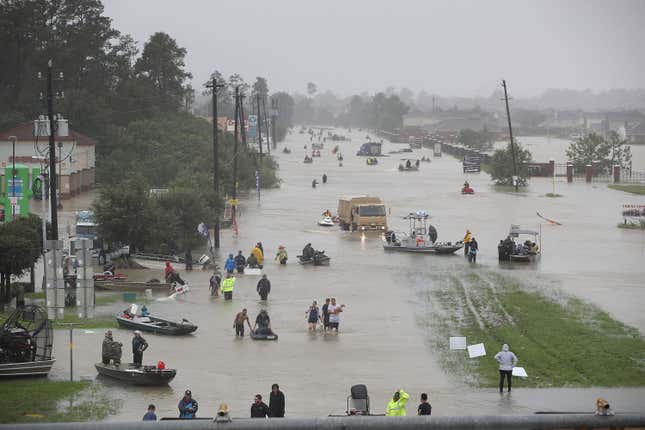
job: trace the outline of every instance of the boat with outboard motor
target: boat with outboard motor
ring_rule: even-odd
[[[189,334],[197,330],[198,326],[191,323],[191,322],[184,318],[180,322],[176,322],[152,316],[142,316],[121,314],[116,317],[119,326],[124,328],[151,332],[156,334],[173,335],[184,335]]]
[[[541,228],[539,225],[537,230],[523,229],[518,225],[511,225],[508,236],[498,244],[498,257],[499,261],[521,262],[525,263],[537,261],[541,256]],[[533,240],[525,240],[524,242],[514,241],[521,236],[533,237]]]
[[[95,367],[100,375],[122,381],[130,384],[137,385],[153,386],[157,385],[166,385],[173,380],[177,373],[176,369],[171,369],[161,368],[151,365],[145,365],[140,367],[136,367],[131,364],[124,364],[116,365],[112,364],[96,363]]]
[[[420,210],[409,214],[403,218],[409,220],[410,229],[409,233],[396,233],[390,230],[386,232],[383,245],[385,251],[392,251],[420,253],[452,254],[463,247],[463,242],[437,242],[438,233],[435,227],[426,223],[430,215],[426,212]]]

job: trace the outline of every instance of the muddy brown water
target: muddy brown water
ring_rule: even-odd
[[[159,301],[147,305],[153,313],[172,318],[186,317],[200,325],[194,336],[168,337],[145,334],[150,346],[143,359],[151,364],[161,359],[179,372],[173,383],[163,388],[126,387],[110,380],[98,379],[112,397],[121,401],[119,412],[111,420],[140,420],[149,402],[157,405],[158,416],[177,416],[177,401],[188,387],[200,404],[199,416],[212,416],[220,402],[227,402],[236,416],[248,416],[250,405],[256,392],[268,396],[272,382],[279,383],[287,398],[288,416],[318,416],[343,412],[351,384],[367,383],[374,412],[382,413],[392,392],[401,386],[413,396],[407,411],[414,412],[420,392],[428,392],[436,415],[525,414],[540,410],[591,411],[597,396],[606,396],[618,411],[644,411],[645,388],[525,389],[519,380],[512,395],[499,396],[494,389],[475,389],[460,382],[440,369],[419,319],[423,315],[412,286],[404,282],[410,272],[418,272],[422,278],[436,271],[458,271],[467,265],[462,255],[443,257],[384,253],[379,235],[342,232],[335,228],[318,227],[316,223],[324,209],[336,210],[338,197],[367,194],[381,197],[390,211],[389,222],[392,229],[408,231],[403,215],[420,208],[430,212],[440,240],[457,241],[469,227],[480,244],[479,266],[530,279],[548,289],[570,292],[605,309],[616,318],[645,332],[645,264],[645,232],[616,229],[622,203],[645,203],[645,198],[607,189],[605,183],[593,184],[556,182],[556,190],[563,198],[543,197],[553,189],[551,180],[535,178],[526,192],[516,193],[494,190],[487,174],[463,175],[459,161],[448,156],[423,163],[419,172],[399,172],[396,167],[405,154],[380,158],[377,166],[366,166],[364,158],[354,156],[359,145],[365,141],[365,132],[354,131],[351,142],[338,143],[345,158],[343,168],[330,153],[335,143],[327,142],[321,156],[311,164],[302,164],[309,136],[293,133],[276,151],[283,183],[279,189],[262,191],[260,203],[253,192],[242,201],[238,238],[224,230],[219,258],[221,266],[228,253],[242,249],[247,256],[255,242],[263,242],[267,257],[265,270],[273,286],[267,305],[260,302],[254,289],[259,277],[239,277],[232,303],[208,297],[208,273],[197,270],[187,273],[179,268],[194,290],[175,301]],[[537,266],[498,267],[496,246],[513,223],[535,228],[541,223],[535,211],[561,222],[562,226],[541,225],[543,257]],[[306,332],[305,310],[314,298],[321,304],[325,297],[335,297],[348,307],[342,315],[340,335]],[[235,313],[246,307],[253,319],[261,308],[269,311],[278,342],[260,342],[235,338],[232,324]],[[75,377],[96,379],[94,364],[99,358],[103,330],[75,331]],[[301,267],[294,258],[308,241],[332,257],[331,267]],[[51,376],[59,380],[69,377],[68,333],[58,330],[55,340],[56,363]],[[286,267],[272,261],[278,246],[286,245],[291,259]],[[115,337],[124,343],[124,358],[129,359],[131,331],[115,330]],[[161,270],[129,271],[132,279],[161,278]],[[67,213],[88,206],[88,197],[65,202]],[[458,191],[466,178],[477,192],[474,196],[462,196]],[[126,306],[122,302],[102,307],[101,313],[115,313]],[[329,182],[312,190],[311,181],[326,172]],[[490,360],[498,345],[487,345]],[[384,152],[401,147],[385,143]],[[427,150],[418,150],[414,156],[431,155]],[[292,150],[291,154],[279,153],[285,145]]]

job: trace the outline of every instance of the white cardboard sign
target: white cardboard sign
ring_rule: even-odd
[[[468,346],[468,349],[469,357],[472,358],[483,356],[487,355],[486,354],[485,348],[483,343],[478,343],[480,344],[476,344]]]
[[[450,343],[450,349],[453,350],[463,350],[467,349],[467,346],[466,337],[450,337],[449,341]]]

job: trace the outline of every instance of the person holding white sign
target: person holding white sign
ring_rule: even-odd
[[[503,392],[504,382],[504,378],[506,377],[508,384],[508,392],[511,393],[512,381],[512,371],[518,361],[518,359],[514,353],[509,350],[509,346],[507,344],[503,344],[502,351],[498,352],[494,357],[494,358],[499,364],[500,377],[499,390],[501,394]]]

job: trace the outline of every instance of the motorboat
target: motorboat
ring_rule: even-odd
[[[420,160],[404,159],[400,159],[404,162],[399,164],[398,169],[400,171],[418,171],[419,169],[420,164]]]
[[[318,221],[318,225],[321,226],[326,227],[330,227],[334,226],[334,222],[331,216],[326,216],[324,217]]]
[[[320,151],[321,150],[315,149],[313,150],[312,151],[312,157],[319,157],[321,156]]]
[[[95,367],[100,375],[122,381],[134,385],[143,385],[147,386],[166,385],[176,377],[177,370],[173,369],[159,368],[153,365],[146,365],[139,367],[135,367],[131,364],[122,364],[118,365],[110,364],[96,363]]]
[[[173,285],[169,283],[153,282],[150,281],[146,282],[139,282],[116,279],[94,279],[94,286],[96,289],[113,291],[139,291],[144,292],[148,289],[155,290],[170,290]]]
[[[538,260],[541,256],[541,230],[540,226],[535,230],[521,228],[519,225],[511,225],[508,236],[498,246],[498,257],[499,261],[504,261],[528,263]],[[522,242],[521,237],[531,237],[532,240],[527,239]]]
[[[175,322],[152,316],[127,316],[123,314],[117,316],[116,319],[120,327],[124,328],[151,332],[156,334],[173,335],[184,335],[189,334],[197,330],[198,326],[183,318],[180,322]]]
[[[384,250],[391,251],[409,252],[418,253],[452,254],[463,247],[463,242],[437,242],[438,233],[435,227],[426,223],[430,215],[426,212],[421,210],[409,214],[403,218],[408,220],[410,228],[409,233],[396,233],[393,231],[386,232],[383,245]]]

